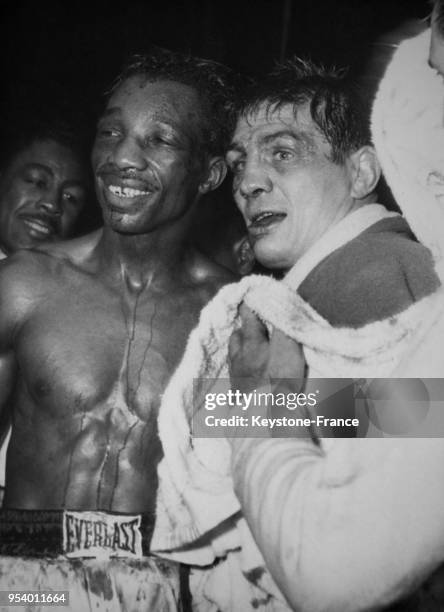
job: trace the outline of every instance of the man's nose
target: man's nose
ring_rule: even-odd
[[[43,211],[47,214],[53,216],[62,216],[62,199],[61,194],[58,193],[57,190],[51,190],[42,195],[38,203],[38,208]]]
[[[257,159],[254,158],[246,161],[238,187],[241,195],[245,199],[257,197],[264,193],[269,193],[272,188],[272,183],[268,173],[264,165]]]
[[[130,168],[134,168],[142,171],[146,166],[146,161],[143,155],[143,152],[136,138],[129,136],[124,136],[116,145],[113,152],[114,163],[121,169]]]

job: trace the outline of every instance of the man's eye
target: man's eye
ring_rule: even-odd
[[[174,146],[174,143],[169,137],[161,135],[154,135],[145,139],[145,143],[144,143],[146,147],[153,146]]]
[[[64,192],[63,195],[63,199],[70,204],[76,206],[80,206],[83,202],[83,198],[76,195],[68,192]]]
[[[97,132],[99,137],[110,138],[117,137],[119,136],[119,132],[120,131],[115,128],[107,126],[101,126],[103,127],[99,127]]]
[[[42,189],[46,187],[46,181],[43,179],[36,177],[29,176],[24,179],[26,183],[30,184],[37,187],[37,188]]]
[[[238,174],[242,172],[245,166],[245,160],[241,159],[236,159],[238,160],[233,160],[228,162],[228,165],[230,169],[233,174]]]
[[[279,161],[288,161],[293,159],[294,157],[294,153],[293,151],[278,149],[280,150],[276,150],[273,154],[274,158]]]

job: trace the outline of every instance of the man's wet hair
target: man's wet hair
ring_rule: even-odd
[[[433,16],[435,23],[437,24],[438,30],[441,36],[444,37],[444,0],[432,0],[431,5],[432,3],[433,11],[434,15]]]
[[[355,84],[350,81],[344,69],[327,69],[308,60],[293,58],[279,64],[263,79],[256,82],[244,90],[237,113],[242,116],[253,115],[265,106],[267,114],[271,114],[287,105],[292,105],[295,118],[301,106],[308,104],[313,121],[332,149],[331,160],[336,163],[342,163],[348,154],[371,142],[369,119],[359,90]]]
[[[11,121],[7,128],[2,130],[0,146],[0,168],[6,168],[14,159],[19,154],[38,141],[53,141],[73,151],[76,156],[88,166],[89,152],[90,143],[82,132],[67,120],[60,118],[27,118],[19,117]]]
[[[124,81],[134,76],[141,76],[148,82],[168,80],[191,87],[197,94],[202,110],[202,126],[203,146],[207,154],[214,155],[224,155],[235,123],[235,100],[238,89],[239,77],[227,67],[217,62],[161,48],[155,48],[148,53],[133,55],[127,62],[107,94],[107,100]]]

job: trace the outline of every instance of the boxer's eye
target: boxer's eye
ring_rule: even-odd
[[[294,152],[289,150],[280,149],[273,151],[273,157],[278,161],[291,161],[295,156]]]
[[[245,166],[245,159],[241,158],[236,158],[238,159],[229,159],[227,160],[227,164],[232,173],[236,175],[241,173],[243,170]]]
[[[174,141],[173,143],[172,139],[167,136],[161,135],[156,134],[145,139],[144,144],[146,146],[174,146]]]
[[[99,122],[97,129],[97,136],[105,138],[117,137],[120,135],[121,131],[119,127],[113,123],[108,122]]]
[[[119,133],[117,130],[110,128],[103,128],[98,131],[98,134],[103,137],[115,137],[119,135]]]

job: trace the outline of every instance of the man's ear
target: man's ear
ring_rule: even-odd
[[[236,263],[236,267],[238,272],[242,277],[251,273],[255,264],[255,258],[254,253],[247,236],[243,236],[239,241],[235,243],[234,248],[234,252]]]
[[[204,180],[200,183],[199,188],[199,194],[205,194],[216,189],[223,181],[225,179],[227,172],[227,167],[223,157],[215,157],[210,159],[207,170]]]
[[[351,154],[349,159],[351,166],[352,175],[351,196],[356,199],[363,199],[375,190],[380,178],[381,172],[380,165],[374,147],[366,145]]]

